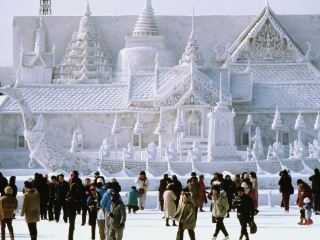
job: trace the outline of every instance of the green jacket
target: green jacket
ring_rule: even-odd
[[[228,211],[229,207],[228,199],[225,192],[223,191],[216,197],[212,199],[212,215],[215,217],[225,217]]]
[[[125,226],[126,218],[126,211],[125,206],[122,201],[118,201],[117,203],[111,205],[111,212],[109,213],[110,219],[110,229],[117,229],[121,228]],[[112,218],[111,216],[112,214]]]
[[[178,218],[179,220],[179,227],[183,229],[187,229],[194,230],[196,224],[195,219],[195,208],[193,202],[189,201],[190,202],[180,204],[177,211],[174,216],[174,218]]]

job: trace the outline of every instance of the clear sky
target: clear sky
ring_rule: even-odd
[[[195,8],[195,15],[255,15],[259,13],[265,4],[265,0],[152,0],[153,6],[157,15],[191,15],[193,5]],[[1,34],[0,41],[0,64],[10,64],[11,60],[12,44],[12,20],[13,16],[33,16],[38,15],[39,9],[39,4],[40,0],[0,0],[0,30]],[[93,15],[138,15],[144,4],[144,0],[90,0],[90,4]],[[320,0],[269,0],[271,7],[276,14],[320,14]],[[66,16],[71,15],[81,16],[85,10],[86,0],[52,0],[52,9],[53,15],[62,15]]]

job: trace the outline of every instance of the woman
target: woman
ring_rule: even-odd
[[[298,189],[298,193],[296,203],[300,209],[300,222],[297,223],[300,225],[302,225],[306,224],[305,219],[306,221],[305,215],[304,202],[304,198],[309,198],[312,204],[314,203],[314,197],[312,193],[311,187],[301,179],[298,179],[297,182]]]
[[[207,202],[206,193],[206,187],[204,181],[204,175],[200,175],[199,178],[200,195],[200,201],[199,206],[200,208],[200,212],[204,212],[203,208],[204,204],[208,203]]]
[[[192,198],[193,203],[195,208],[195,221],[197,221],[197,217],[198,209],[200,201],[200,190],[198,181],[197,177],[192,177],[190,182],[188,183],[188,187],[190,191]]]
[[[259,212],[258,207],[258,183],[257,176],[255,172],[250,172],[250,180],[252,184],[252,185],[251,189],[253,197],[253,202],[255,210],[255,214],[257,214]]]
[[[175,202],[177,198],[173,191],[174,186],[172,185],[174,184],[170,184],[167,186],[167,190],[166,190],[163,195],[164,203],[164,209],[166,221],[166,226],[170,226],[169,222],[169,218],[173,217],[176,211],[176,204]],[[177,226],[175,222],[175,220],[173,220],[173,226]]]
[[[135,214],[138,209],[139,211],[138,203],[138,199],[140,196],[140,195],[137,190],[135,186],[132,186],[130,190],[126,193],[127,201],[128,212],[130,215],[131,211]]]
[[[279,183],[280,189],[279,190],[282,195],[282,199],[281,206],[285,208],[285,212],[288,213],[289,211],[289,207],[290,195],[294,193],[294,188],[293,188],[291,176],[289,175],[287,170],[284,170],[279,173],[280,177]]]
[[[140,193],[139,204],[139,208],[142,210],[144,210],[146,199],[147,193],[149,186],[149,180],[147,179],[145,171],[141,171],[139,177],[136,179],[135,184],[136,182],[136,187],[139,193]]]
[[[18,206],[18,202],[14,194],[13,189],[9,186],[7,186],[4,190],[5,196],[0,197],[0,211],[1,231],[1,239],[4,240],[5,238],[5,228],[7,224],[10,236],[10,238],[12,240],[14,239],[14,234],[12,225],[12,221],[14,217],[14,212],[17,208]]]
[[[33,187],[31,182],[26,181],[25,183],[24,181],[24,190],[25,192],[23,196],[23,200],[21,212],[21,216],[25,216],[25,220],[28,226],[31,239],[32,240],[36,240],[37,238],[37,224],[40,220],[40,196],[37,190]]]
[[[94,240],[95,238],[95,233],[97,218],[97,214],[100,207],[101,196],[100,196],[99,192],[97,192],[95,185],[91,185],[88,199],[87,200],[87,204],[89,211],[89,224],[91,227],[91,239]]]
[[[220,186],[216,185],[213,185],[211,189],[212,207],[212,215],[216,220],[216,228],[212,240],[216,240],[218,235],[220,231],[221,230],[225,236],[224,240],[230,239],[229,238],[229,236],[223,222],[225,216],[227,215],[229,207],[228,199],[225,192],[224,191],[220,193]]]

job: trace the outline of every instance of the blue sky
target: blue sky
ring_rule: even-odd
[[[152,0],[156,14],[161,15],[191,15],[193,5],[195,8],[195,15],[255,15],[259,13],[265,4],[265,0]],[[12,44],[12,20],[13,16],[33,16],[38,15],[39,9],[39,4],[40,0],[0,0],[0,29],[1,33],[0,44],[0,64],[10,64],[11,60]],[[91,9],[94,15],[138,15],[143,6],[145,0],[90,0]],[[268,0],[272,8],[277,14],[320,14],[320,0]],[[52,7],[53,15],[65,15],[63,16],[74,15],[79,16],[83,14],[87,0],[52,0]]]

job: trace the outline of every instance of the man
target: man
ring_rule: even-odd
[[[90,192],[91,182],[90,178],[86,178],[84,183],[83,186],[85,193],[83,194],[82,205],[82,222],[81,226],[84,226],[86,222],[86,216],[88,211],[87,200],[89,196]]]
[[[55,218],[56,222],[59,222],[61,207],[63,210],[63,218],[65,223],[67,223],[67,215],[66,202],[65,202],[67,195],[69,191],[69,184],[64,179],[64,175],[62,174],[61,173],[58,177],[59,180],[57,184],[56,185],[56,193],[55,208],[54,206],[55,212]]]
[[[25,192],[23,196],[23,200],[21,212],[21,216],[25,216],[25,220],[28,226],[29,231],[31,239],[32,240],[36,240],[37,238],[37,224],[40,220],[40,196],[37,190],[33,187],[31,182],[27,181],[25,182],[24,183],[24,190]]]
[[[190,240],[195,240],[195,233],[194,231],[196,223],[195,216],[195,208],[193,202],[192,204],[190,193],[186,192],[182,194],[182,204],[180,204],[177,211],[174,215],[173,217],[179,219],[179,225],[176,240],[183,240],[184,230],[188,230],[188,235],[189,233]]]
[[[176,201],[176,207],[178,207],[179,202],[182,189],[182,185],[180,181],[178,179],[176,175],[172,175],[173,191],[175,194],[177,198]]]
[[[106,189],[106,191],[102,198],[100,202],[100,204],[103,209],[105,213],[105,236],[109,237],[110,225],[110,219],[109,214],[111,210],[112,201],[111,200],[111,195],[114,191],[112,188],[112,184],[111,182],[107,182],[105,187]]]
[[[165,191],[166,191],[166,188],[168,184],[167,182],[168,178],[168,174],[164,174],[163,179],[160,180],[160,184],[158,189],[159,195],[159,199],[161,211],[164,211],[164,200],[163,196]]]
[[[49,194],[48,205],[48,209],[49,221],[53,221],[54,219],[53,210],[54,212],[54,205],[56,197],[56,191],[57,177],[55,176],[51,176],[51,180],[49,184]]]
[[[1,196],[4,196],[5,195],[4,190],[7,185],[8,185],[8,181],[6,177],[3,176],[1,172],[0,173],[0,190]]]
[[[195,209],[195,221],[197,221],[197,217],[198,209],[200,201],[200,189],[197,177],[192,177],[190,182],[189,182],[187,187],[188,187],[190,192],[191,192],[192,199]]]
[[[311,188],[312,186],[312,191],[314,196],[315,202],[314,207],[315,215],[319,215],[320,213],[320,172],[318,168],[317,168],[315,169],[314,170],[314,175],[312,175],[309,179],[312,183]]]
[[[237,197],[235,197],[234,203],[234,207],[237,208],[237,216],[239,220],[241,227],[241,231],[239,240],[242,240],[243,237],[245,237],[245,240],[249,240],[249,234],[248,236],[247,226],[250,220],[253,219],[254,213],[254,208],[252,200],[249,196],[245,194],[245,189],[242,187],[238,187],[237,190]]]
[[[103,176],[101,176],[99,171],[96,171],[94,174],[94,184],[97,185],[97,181],[100,179],[102,179],[103,183],[103,186],[105,184],[105,180]]]
[[[109,214],[110,220],[110,225],[109,240],[122,240],[123,236],[123,232],[125,227],[126,217],[126,212],[124,203],[121,200],[119,195],[115,192],[112,192],[110,198],[112,203],[111,210]]]

